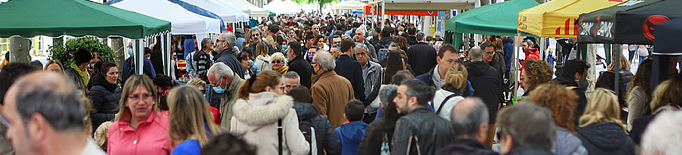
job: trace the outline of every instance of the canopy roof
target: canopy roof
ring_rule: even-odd
[[[474,8],[474,4],[476,0],[385,0],[385,5],[386,11],[448,11],[454,9],[470,9]]]
[[[212,0],[210,1],[215,1],[220,3],[234,8],[239,9],[248,14],[252,17],[266,17],[269,15],[269,11],[258,7],[250,3],[245,0]]]
[[[248,21],[248,15],[240,10],[225,6],[221,4],[207,0],[180,0],[185,2],[202,8],[214,13],[218,15],[222,18],[224,22],[233,23],[240,22],[244,22]]]
[[[32,37],[38,35],[42,35],[56,37],[63,35],[80,36],[90,35],[100,37],[106,37],[112,35],[117,35],[132,38],[141,38],[158,33],[171,30],[171,23],[166,21],[140,14],[84,0],[13,0],[0,4],[0,14],[5,15],[0,17],[0,25],[0,37],[9,37],[14,35],[18,35],[24,37]]]
[[[574,24],[580,14],[589,12],[612,6],[622,2],[622,0],[553,0],[546,3],[522,11],[517,14],[519,15],[518,22],[518,29],[521,31],[533,34],[542,37],[554,37],[577,38],[577,26]]]
[[[206,17],[193,13],[174,3],[164,0],[124,0],[110,5],[112,6],[136,12],[172,22],[171,33],[176,34],[197,34],[216,33],[220,33],[220,20]]]
[[[446,25],[446,30],[458,33],[471,33],[493,35],[498,35],[513,36],[517,34],[517,26],[518,12],[540,4],[533,0],[513,0],[504,2],[487,5],[467,11],[451,18]],[[523,34],[528,36],[530,34]]]
[[[363,9],[365,5],[367,5],[368,4],[364,3],[358,1],[352,0],[354,1],[347,1],[333,5],[332,8],[332,9],[341,10],[349,9],[350,10],[359,10]]]
[[[682,17],[682,11],[680,11],[679,6],[682,6],[682,0],[665,0],[657,2],[651,4],[625,11],[619,12],[616,15],[616,21],[615,42],[619,43],[638,44],[653,44],[655,40],[654,33],[654,25],[680,17]]]
[[[278,14],[288,14],[299,13],[301,10],[299,6],[298,9],[285,2],[281,0],[273,0],[273,1],[263,7],[271,12]]]
[[[654,33],[657,39],[654,42],[655,51],[652,53],[659,55],[682,55],[682,48],[679,47],[679,37],[682,36],[682,18],[678,18],[673,20],[657,24],[654,26],[656,30]]]
[[[589,13],[581,14],[577,22],[578,28],[578,41],[588,43],[615,43],[616,33],[615,33],[617,25],[613,25],[616,23],[616,13],[648,5],[655,2],[659,2],[661,0],[649,0],[645,1],[637,0],[630,0],[623,3],[595,11]]]
[[[436,11],[385,11],[385,15],[406,15],[425,16],[438,16],[438,12]],[[372,5],[376,5],[374,4],[368,4],[364,6],[364,14],[372,15],[379,15],[381,14],[381,10],[378,10],[373,13],[372,12]]]

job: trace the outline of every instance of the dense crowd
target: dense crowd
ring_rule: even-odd
[[[568,58],[554,77],[553,64],[541,60],[533,40],[522,40],[521,81],[509,80],[514,39],[504,36],[493,36],[462,54],[454,45],[443,44],[438,32],[433,38],[405,20],[384,20],[386,24],[350,15],[299,14],[264,18],[256,26],[244,29],[230,26],[215,39],[176,36],[171,44],[174,55],[171,73],[165,76],[159,43],[146,48],[142,64],[134,63],[132,43],[125,49],[131,56],[122,64],[108,62],[86,50],[77,50],[72,64],[63,64],[54,60],[39,68],[23,63],[7,63],[0,72],[0,92],[2,100],[0,131],[7,133],[0,140],[0,154],[189,154],[220,155],[290,154],[395,155],[418,154],[432,155],[477,154],[546,154],[569,155],[604,154],[673,154],[681,152],[682,139],[682,112],[682,80],[673,76],[654,88],[650,86],[651,59],[643,60],[635,74],[620,77],[628,79],[618,91],[606,82],[597,82],[598,89],[586,94],[586,76],[589,65],[580,59]],[[523,84],[524,94],[517,104],[509,102],[509,85],[516,82]],[[628,61],[622,61],[621,68],[608,67],[611,71],[625,75],[630,71]],[[144,65],[143,75],[135,75],[135,65]],[[187,66],[178,68],[179,62],[184,62]]]

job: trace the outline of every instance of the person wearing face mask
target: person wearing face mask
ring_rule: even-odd
[[[575,123],[578,124],[578,119],[582,114],[585,108],[587,101],[584,91],[590,86],[587,80],[586,81],[587,69],[591,67],[585,62],[581,60],[576,59],[574,60],[570,60],[566,61],[560,75],[554,79],[555,82],[565,86],[568,89],[572,90],[579,96],[578,105],[576,109],[576,114]]]
[[[221,117],[221,127],[227,130],[230,130],[233,113],[233,106],[236,101],[238,97],[238,92],[239,88],[245,81],[238,76],[237,76],[230,67],[221,62],[216,62],[209,70],[207,75],[210,84],[214,92],[219,94],[221,101],[219,106]]]
[[[130,76],[135,74],[135,67],[136,63],[134,58],[135,54],[133,50],[132,41],[128,44],[127,48],[127,52],[130,57],[124,61],[124,65],[122,73],[123,74],[122,78],[121,85],[124,85],[127,80]],[[143,73],[151,78],[152,78],[156,77],[156,73],[153,67],[151,60],[150,60],[145,57],[143,57]],[[152,50],[148,48],[144,48],[145,51],[150,51]]]

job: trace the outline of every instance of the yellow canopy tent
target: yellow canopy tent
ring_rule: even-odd
[[[624,0],[553,0],[546,3],[519,12],[518,25],[518,30],[542,37],[576,38],[577,34],[578,28],[575,22],[578,18],[580,14],[590,12],[615,5],[620,3]]]

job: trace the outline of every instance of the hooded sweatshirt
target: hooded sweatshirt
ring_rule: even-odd
[[[494,125],[496,116],[498,109],[499,98],[500,96],[499,85],[501,81],[496,70],[492,67],[483,61],[474,61],[467,65],[468,79],[471,83],[474,90],[473,96],[481,98],[487,106],[489,113],[489,123]]]
[[[581,140],[583,145],[587,150],[589,154],[597,155],[606,154],[634,155],[634,144],[631,138],[628,137],[621,126],[614,122],[603,122],[599,123],[595,123],[578,129],[576,136]]]
[[[366,129],[367,125],[367,124],[361,121],[354,121],[349,123],[343,124],[340,127],[336,128],[335,132],[341,143],[342,149],[342,155],[356,155],[363,135]]]

